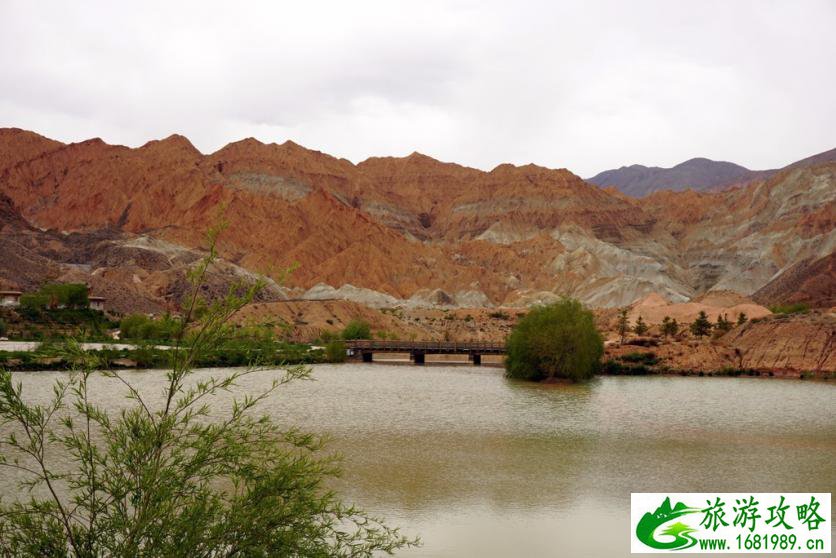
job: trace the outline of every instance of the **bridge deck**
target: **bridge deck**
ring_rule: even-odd
[[[480,355],[495,354],[504,354],[506,349],[504,343],[483,342],[455,342],[421,341],[371,340],[351,340],[346,342],[346,347],[356,352],[390,352],[436,354],[476,354]]]

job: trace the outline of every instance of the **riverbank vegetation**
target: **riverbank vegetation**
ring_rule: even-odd
[[[0,318],[5,324],[5,331],[2,335],[16,340],[31,341],[58,340],[68,338],[92,342],[113,341],[108,332],[119,325],[101,311],[85,308],[53,308],[38,306],[21,306],[17,308],[0,308]]]
[[[171,315],[167,314],[157,318],[148,316],[141,314],[131,314],[121,319],[119,324],[120,334],[120,339],[131,341],[137,341],[142,340],[166,343],[171,341],[179,335],[182,322]]]
[[[341,338],[345,340],[372,339],[370,323],[361,320],[357,320],[355,319],[348,323],[341,333]]]
[[[416,543],[376,518],[342,502],[325,484],[340,471],[336,460],[321,455],[322,439],[258,415],[258,410],[283,384],[308,378],[311,370],[303,365],[269,369],[261,366],[264,353],[258,348],[247,354],[253,359],[249,366],[196,382],[191,377],[193,368],[226,343],[230,317],[253,298],[263,284],[237,285],[222,300],[200,301],[199,289],[214,258],[214,235],[208,256],[191,275],[194,287],[172,347],[167,352],[166,388],[161,402],[139,392],[118,370],[101,372],[125,387],[125,411],[118,412],[101,406],[92,375],[103,368],[99,355],[83,350],[78,343],[68,342],[60,348],[73,373],[55,382],[49,402],[33,403],[8,370],[0,372],[0,466],[14,468],[21,476],[19,498],[0,502],[0,556],[33,557],[147,556],[151,558],[177,556],[351,556],[363,557],[387,553]],[[256,372],[275,376],[265,392],[241,393],[240,380]],[[230,391],[233,401],[223,412],[216,397]],[[198,315],[195,310],[205,304],[206,311]]]
[[[331,362],[341,362],[345,360],[332,360],[326,351],[320,348],[313,348],[308,345],[277,342],[268,346],[256,346],[247,341],[226,341],[213,348],[202,353],[194,362],[194,367],[205,368],[246,366],[255,359],[265,366],[272,365],[277,366],[303,364],[315,364]],[[101,368],[110,370],[131,368],[148,369],[164,369],[171,365],[172,352],[170,347],[153,345],[143,342],[129,348],[103,345],[102,349],[87,349],[87,353],[96,358]],[[14,371],[62,370],[71,370],[74,366],[72,360],[66,358],[64,346],[67,341],[45,342],[32,351],[0,351],[0,367]]]
[[[575,299],[564,299],[550,305],[533,308],[514,328],[507,340],[506,372],[509,377],[536,381],[560,379],[579,381],[590,379],[599,368],[603,349],[603,339],[595,327],[593,314]]]

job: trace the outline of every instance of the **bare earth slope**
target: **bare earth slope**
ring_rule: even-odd
[[[836,307],[836,252],[817,259],[810,258],[797,262],[752,295],[754,300],[766,304],[793,303],[804,303],[816,306]]]
[[[177,311],[181,301],[191,288],[186,277],[187,272],[205,253],[199,250],[191,250],[146,235],[135,235],[109,228],[92,231],[65,233],[39,230],[28,225],[8,198],[0,193],[0,287],[32,291],[47,282],[86,282],[94,295],[106,297],[108,310],[115,313]],[[223,294],[237,281],[253,279],[252,273],[221,259],[209,271],[206,283],[207,294]],[[286,297],[286,290],[269,283],[259,297],[259,301],[279,300]]]

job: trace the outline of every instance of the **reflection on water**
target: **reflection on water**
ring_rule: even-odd
[[[652,377],[601,378],[584,385],[543,386],[506,380],[498,368],[346,364],[315,366],[314,381],[288,385],[267,409],[278,419],[331,436],[330,448],[343,454],[345,475],[336,486],[348,499],[403,526],[409,534],[420,534],[425,546],[403,554],[411,556],[629,556],[629,492],[651,491],[700,492],[832,492],[836,483],[836,387],[821,383],[761,379]],[[160,391],[162,372],[126,373],[145,394]],[[45,393],[54,374],[17,374],[33,394]],[[117,386],[100,379],[109,406],[121,405]],[[268,383],[269,372],[246,379],[248,390]],[[219,371],[199,371],[201,377]]]

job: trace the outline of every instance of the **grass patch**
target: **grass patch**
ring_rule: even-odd
[[[781,304],[770,306],[769,309],[772,313],[786,315],[790,314],[805,313],[809,312],[810,308],[809,304],[803,303],[794,303],[790,304]]]

